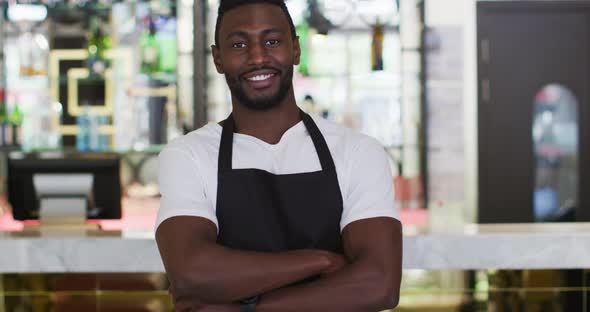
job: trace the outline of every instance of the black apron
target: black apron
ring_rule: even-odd
[[[218,244],[234,249],[265,252],[274,252],[301,249],[320,249],[343,254],[340,230],[340,223],[342,212],[342,198],[334,163],[324,138],[312,118],[302,111],[301,116],[313,142],[322,167],[321,171],[293,174],[275,175],[261,169],[232,169],[233,136],[235,127],[232,115],[224,122],[219,153],[217,202],[216,210],[219,226]]]

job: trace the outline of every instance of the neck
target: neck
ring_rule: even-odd
[[[234,98],[233,103],[233,116],[236,128],[236,132],[256,137],[257,138],[270,144],[277,144],[286,131],[301,121],[300,114],[294,96],[292,89],[280,104],[271,109],[263,111],[250,109],[239,103]]]

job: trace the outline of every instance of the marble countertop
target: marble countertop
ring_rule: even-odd
[[[448,270],[489,269],[549,269],[590,268],[590,223],[577,223],[575,224],[552,224],[468,225],[456,230],[433,231],[417,233],[412,229],[406,229],[407,233],[404,237],[404,269]],[[19,273],[42,272],[52,273],[69,272],[164,272],[152,231],[112,231],[110,232],[83,232],[68,235],[55,233],[0,232],[0,273]]]
[[[456,269],[466,270],[473,269],[561,269],[590,268],[590,223],[562,224],[508,224],[486,225],[467,225],[458,230],[446,230],[413,235],[406,235],[404,239],[404,268],[429,269],[437,270]]]

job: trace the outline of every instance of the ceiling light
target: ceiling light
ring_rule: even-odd
[[[17,4],[8,6],[7,15],[9,20],[16,22],[21,21],[36,22],[40,22],[46,19],[47,15],[47,8],[43,5],[21,4]]]

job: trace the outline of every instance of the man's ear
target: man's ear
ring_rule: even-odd
[[[223,65],[222,67],[220,52],[218,47],[214,45],[211,46],[211,47],[214,63],[216,67],[217,72],[220,74],[224,74]]]
[[[296,36],[294,40],[293,39],[294,58],[294,65],[299,65],[300,63],[301,52],[300,43],[299,39],[300,40],[299,36]]]

